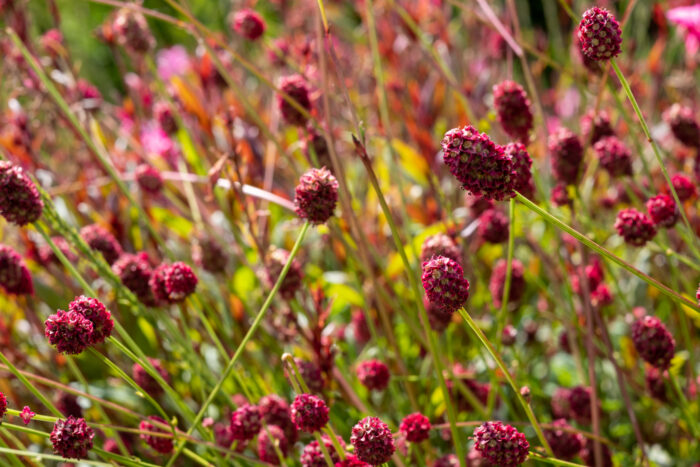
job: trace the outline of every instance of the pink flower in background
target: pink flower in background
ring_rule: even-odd
[[[190,59],[185,48],[182,46],[177,45],[170,48],[160,50],[157,54],[156,58],[158,74],[161,79],[167,80],[173,76],[185,74],[190,69]]]
[[[700,47],[700,3],[690,6],[684,6],[671,9],[667,12],[667,19],[672,22],[680,26],[684,30],[686,51],[689,57],[695,57]]]
[[[173,141],[163,129],[158,125],[152,124],[150,125],[146,125],[141,134],[141,142],[145,155],[152,155],[161,156],[169,162],[174,162],[177,152]]]

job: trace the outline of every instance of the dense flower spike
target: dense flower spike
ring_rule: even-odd
[[[632,160],[630,151],[621,140],[614,136],[609,136],[601,139],[592,146],[600,162],[600,165],[613,177],[628,176],[632,175]]]
[[[700,126],[695,118],[693,111],[690,107],[686,107],[676,102],[664,112],[663,117],[670,127],[673,134],[683,145],[693,148],[700,148]]]
[[[139,428],[142,432],[139,436],[143,441],[160,454],[168,454],[172,452],[173,448],[173,439],[168,437],[156,436],[150,433],[170,433],[170,431],[155,425],[148,421],[144,420],[140,422]],[[149,416],[148,419],[158,423],[168,425],[166,421],[160,417],[156,416]]]
[[[192,261],[198,266],[212,273],[219,273],[224,272],[228,263],[228,254],[214,238],[200,234],[197,238],[192,247]]]
[[[512,158],[516,175],[514,190],[518,191],[524,196],[528,198],[533,198],[535,191],[535,187],[532,175],[532,160],[525,145],[520,143],[510,143],[505,146],[504,152]]]
[[[71,354],[80,354],[83,350],[89,346],[92,341],[93,325],[91,321],[78,312],[58,310],[57,313],[48,317],[45,323],[45,335],[48,339],[51,345],[55,345],[57,350],[62,353]]]
[[[138,53],[143,53],[147,52],[155,45],[155,41],[148,28],[147,22],[144,16],[140,13],[129,8],[122,8],[117,13],[112,26],[114,35],[119,44],[132,51]]]
[[[291,416],[293,421],[298,429],[310,433],[319,431],[329,422],[329,410],[324,401],[319,397],[309,394],[298,394],[291,406]]]
[[[374,359],[362,362],[358,365],[356,370],[358,379],[366,387],[371,390],[378,391],[382,391],[387,387],[390,377],[390,372],[386,364],[378,360]]]
[[[22,295],[31,295],[34,291],[32,277],[21,255],[10,247],[5,245],[0,245],[0,284],[7,294]]]
[[[164,182],[160,172],[152,166],[147,164],[141,164],[135,168],[134,176],[136,181],[143,192],[153,195],[160,193],[163,188]]]
[[[633,208],[627,208],[618,213],[614,226],[619,235],[623,237],[626,243],[636,246],[643,246],[654,237],[656,233],[656,229],[653,222],[644,214]]]
[[[497,209],[489,209],[482,214],[479,219],[479,223],[478,232],[480,237],[486,242],[496,244],[504,242],[508,240],[509,230],[509,221],[507,216]]]
[[[253,41],[259,39],[264,34],[266,27],[264,20],[257,12],[247,8],[236,12],[233,16],[231,25],[237,34],[246,39]]]
[[[572,204],[572,200],[568,192],[568,188],[566,183],[558,182],[552,189],[550,195],[550,199],[553,204],[560,207]]]
[[[300,460],[303,467],[328,467],[322,451],[319,445],[318,441],[313,441],[304,447]],[[334,464],[340,462],[340,456],[336,450],[332,441],[327,435],[323,435],[322,438],[323,443],[326,449],[329,453]],[[343,440],[339,437],[336,438],[340,446],[344,448],[345,444]]]
[[[428,317],[429,323],[432,329],[439,333],[443,333],[451,322],[453,317],[453,313],[448,311],[444,311],[429,301],[426,296],[424,299],[424,304]]]
[[[258,455],[261,461],[270,463],[274,465],[279,465],[279,458],[275,446],[282,454],[282,456],[286,456],[289,450],[289,443],[284,432],[280,427],[273,425],[268,425],[261,430],[258,436],[257,449]]]
[[[112,270],[120,279],[123,285],[136,295],[139,300],[145,304],[151,306],[155,304],[155,299],[149,284],[152,272],[151,266],[144,255],[124,254],[112,265]]]
[[[406,439],[410,442],[421,442],[429,438],[431,426],[429,419],[424,415],[418,412],[416,412],[405,417],[402,421],[399,428],[400,432],[405,435]]]
[[[359,459],[371,465],[380,465],[389,461],[396,449],[392,433],[386,424],[378,418],[374,417],[366,417],[358,422],[353,428],[350,440],[355,449],[355,453]]]
[[[186,264],[182,262],[176,262],[168,267],[164,272],[163,279],[169,302],[181,302],[195,291],[198,281],[198,279],[190,267]]]
[[[491,293],[494,306],[498,309],[501,305],[505,288],[505,283],[507,271],[507,260],[501,259],[496,264],[492,272],[489,284],[489,292]],[[511,266],[511,284],[508,299],[509,303],[515,303],[521,299],[526,289],[526,284],[524,276],[524,268],[522,263],[518,259],[513,259]]]
[[[686,176],[682,174],[676,174],[671,177],[672,186],[675,190],[679,200],[682,202],[690,199],[696,196],[696,188],[693,182]]]
[[[280,90],[297,103],[297,105],[308,112],[311,111],[310,91],[303,77],[297,74],[281,78],[279,85]],[[300,126],[304,126],[307,121],[307,117],[294,106],[284,98],[282,94],[278,94],[278,105],[282,116],[285,121],[291,125]]]
[[[473,436],[475,443],[475,448],[483,457],[494,465],[504,467],[517,466],[524,463],[529,453],[529,444],[523,434],[519,432],[512,426],[497,422],[486,422],[477,428],[474,432]]]
[[[564,127],[560,127],[550,135],[548,141],[548,148],[552,156],[553,174],[556,180],[565,184],[575,184],[578,182],[582,168],[584,152],[580,139],[568,129]]]
[[[552,427],[545,430],[544,433],[545,437],[556,457],[563,460],[570,460],[576,456],[580,452],[583,447],[583,437],[580,433],[571,433],[572,427],[563,419],[559,419],[552,422]]]
[[[660,369],[664,369],[668,368],[675,353],[675,341],[673,337],[662,322],[658,318],[651,316],[646,316],[632,324],[632,339],[636,350],[643,359],[653,366]]]
[[[514,188],[516,181],[516,175],[512,158],[505,154],[503,147],[495,144],[485,133],[481,133],[472,126],[466,126],[462,128],[454,128],[446,133],[441,143],[443,151],[443,158],[451,173],[469,193],[500,201],[514,196]]]
[[[420,257],[421,262],[425,262],[436,256],[443,256],[451,259],[459,263],[462,261],[462,254],[461,250],[450,236],[440,233],[427,237],[424,241],[421,247]]]
[[[609,60],[617,56],[621,52],[622,33],[619,24],[615,18],[609,11],[596,7],[592,7],[584,13],[578,29],[578,37],[583,54],[588,58],[597,61],[602,61]]]
[[[680,211],[674,200],[670,195],[660,194],[649,199],[646,203],[648,213],[652,221],[658,226],[666,228],[672,228],[677,222],[680,215]]]
[[[275,425],[283,429],[287,440],[291,445],[296,442],[298,435],[296,426],[292,420],[290,408],[286,401],[277,395],[271,394],[262,397],[257,404],[262,417],[266,424],[271,425]]]
[[[533,117],[530,101],[521,85],[515,82],[508,80],[493,86],[494,102],[499,121],[508,135],[513,138],[523,142],[527,142],[529,138],[529,133],[532,129],[533,125]]]
[[[149,374],[140,364],[134,363],[132,366],[132,376],[135,382],[146,392],[151,396],[156,397],[163,393],[163,389],[156,379]],[[159,360],[151,358],[148,358],[149,362],[165,381],[169,384],[170,378],[167,371]]]
[[[298,216],[309,221],[314,224],[321,224],[326,222],[334,213],[338,198],[338,183],[335,177],[324,167],[320,169],[311,169],[302,175],[295,190],[295,210]]]
[[[266,262],[267,268],[267,280],[270,287],[274,285],[281,273],[289,258],[289,251],[282,249],[273,247],[268,253]],[[301,286],[303,275],[302,269],[300,264],[295,257],[292,262],[287,274],[282,282],[279,292],[284,299],[290,299],[294,296],[296,292]]]
[[[90,247],[92,249],[102,254],[106,262],[111,265],[120,257],[123,252],[122,247],[114,236],[106,229],[96,224],[92,224],[81,228],[80,233],[82,238]]]
[[[247,441],[254,438],[256,434],[260,431],[262,419],[259,408],[256,406],[249,404],[243,404],[234,411],[231,416],[230,425],[233,438],[240,441]]]
[[[101,343],[110,336],[114,325],[111,314],[100,301],[94,298],[90,298],[83,296],[78,296],[69,305],[69,311],[79,313],[89,320],[93,326],[93,330],[91,334],[89,343],[93,345]]]
[[[170,302],[165,281],[165,275],[171,264],[164,262],[154,269],[150,277],[149,284],[152,294],[160,306]]]
[[[454,312],[465,303],[469,295],[469,283],[464,277],[462,267],[455,261],[442,256],[437,256],[422,264],[422,283],[429,301],[438,308],[445,312]]]
[[[4,393],[0,392],[0,425],[2,422],[2,420],[7,411],[7,401],[6,397]]]
[[[581,386],[577,386],[568,391],[567,396],[568,404],[570,411],[569,415],[575,419],[578,422],[582,424],[587,425],[591,423],[592,416],[591,405],[591,390],[589,387]]]
[[[584,141],[593,145],[601,139],[608,136],[614,136],[615,134],[613,127],[612,127],[609,114],[605,110],[600,110],[596,114],[594,109],[590,109],[581,119],[581,131]]]
[[[53,446],[54,453],[68,459],[86,459],[89,451],[93,446],[94,431],[87,424],[83,418],[75,418],[70,416],[65,420],[57,420],[50,435],[50,440]]]
[[[0,161],[0,214],[9,222],[22,226],[35,221],[41,216],[43,210],[44,204],[34,183],[24,172],[21,167],[15,165],[7,161]]]

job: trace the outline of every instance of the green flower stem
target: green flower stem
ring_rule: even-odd
[[[657,161],[660,167],[669,189],[681,214],[686,228],[691,235],[692,240],[688,242],[688,246],[690,247],[697,258],[700,258],[700,252],[696,246],[697,239],[688,219],[683,206],[678,196],[664,163],[658,146],[652,137],[649,128],[626,78],[620,69],[615,59],[611,59],[611,64],[638,118],[641,127],[644,134],[651,145]]]
[[[507,267],[504,288],[502,297],[502,301],[498,317],[496,333],[496,347],[500,353],[502,346],[502,333],[505,326],[507,311],[512,280],[512,269],[515,229],[515,198],[509,199],[509,234],[507,248]]]
[[[566,224],[562,221],[538,206],[520,194],[516,193],[517,200],[519,201],[529,209],[539,215],[547,222],[553,225],[567,233],[589,248],[641,279],[649,285],[657,289],[662,293],[681,305],[691,308],[696,311],[700,311],[700,306],[691,300],[679,294],[655,279],[637,269],[608,250]]]
[[[529,457],[534,460],[540,461],[540,462],[552,465],[567,467],[585,467],[581,464],[580,464],[542,456],[538,453],[530,452]]]
[[[467,311],[463,307],[457,310],[490,355],[495,361],[515,394],[518,401],[524,410],[531,424],[535,431],[540,442],[549,456],[554,457],[552,450],[544,435],[537,419],[529,404],[523,397],[520,392],[520,388],[515,383],[507,367],[493,346],[483,332],[473,320]]]
[[[235,364],[262,321],[290,268],[293,260],[300,248],[304,238],[311,224],[306,220],[301,230],[291,251],[286,263],[279,276],[273,288],[257,314],[251,326],[236,350],[233,356],[229,361],[219,380],[205,401],[192,422],[186,434],[188,437],[198,427],[208,408],[233,370]],[[167,467],[171,467],[184,448],[185,442],[180,440],[175,451],[167,463]]]

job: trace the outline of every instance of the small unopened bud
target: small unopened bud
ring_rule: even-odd
[[[520,393],[527,403],[530,403],[531,399],[531,391],[529,387],[528,386],[524,386],[520,388]]]

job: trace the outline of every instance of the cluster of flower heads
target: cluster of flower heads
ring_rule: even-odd
[[[114,325],[111,314],[98,299],[81,296],[70,302],[68,311],[60,310],[48,317],[45,323],[45,334],[50,344],[55,346],[59,352],[69,354],[79,354],[89,346],[100,344],[111,334]]]
[[[152,268],[147,254],[143,253],[135,254],[125,253],[116,261],[112,265],[112,270],[120,279],[123,285],[129,289],[143,304],[150,306],[157,306],[163,304],[183,302],[189,295],[195,292],[198,282],[198,278],[190,266],[183,262],[168,263],[164,262],[154,269]]]

